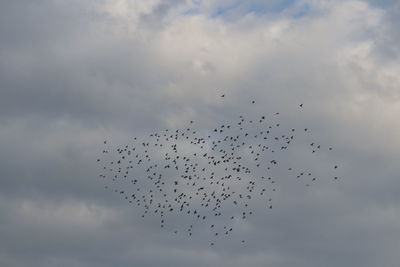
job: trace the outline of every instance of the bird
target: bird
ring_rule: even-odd
[[[154,130],[146,135],[136,136],[131,142],[114,147],[108,145],[106,149],[102,148],[97,161],[100,181],[105,184],[104,189],[112,193],[117,193],[119,197],[140,212],[140,218],[154,216],[160,219],[159,229],[165,231],[169,222],[166,218],[177,217],[177,229],[170,232],[176,235],[186,232],[189,239],[196,234],[195,227],[205,223],[213,238],[209,243],[212,247],[215,242],[233,233],[238,220],[250,221],[259,202],[266,201],[263,209],[271,210],[273,194],[277,194],[281,179],[294,178],[305,187],[310,188],[318,181],[312,170],[295,168],[285,156],[292,147],[293,141],[305,134],[308,130],[298,131],[282,122],[280,116],[270,116],[264,112],[260,114],[241,114],[233,118],[205,128],[198,126],[191,120],[181,127]],[[322,148],[317,142],[310,140],[304,147]],[[273,173],[279,167],[283,177],[274,177]],[[187,221],[191,222],[189,226],[183,224]],[[270,114],[280,115],[279,111]],[[187,217],[183,221],[178,218]],[[250,104],[256,104],[253,99]],[[334,169],[339,168],[334,164]],[[334,180],[339,179],[335,175]],[[299,106],[304,107],[302,102]],[[103,144],[107,144],[106,139]]]

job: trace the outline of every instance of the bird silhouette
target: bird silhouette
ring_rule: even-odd
[[[280,116],[259,115],[253,116],[242,114],[232,120],[228,120],[207,129],[197,126],[194,120],[190,120],[189,124],[179,129],[170,129],[158,130],[141,137],[133,137],[130,143],[114,147],[107,140],[103,141],[102,154],[97,159],[101,173],[97,176],[106,184],[105,189],[118,194],[123,199],[140,211],[141,217],[155,216],[159,218],[160,228],[166,230],[170,216],[187,217],[191,224],[171,232],[177,235],[186,232],[190,239],[194,234],[194,228],[206,225],[212,239],[211,246],[215,245],[216,241],[232,234],[237,220],[247,220],[254,215],[254,208],[259,203],[267,203],[262,206],[267,210],[271,210],[273,197],[282,178],[273,176],[280,170],[283,175],[294,178],[308,188],[317,182],[317,177],[309,170],[296,170],[289,161],[285,161],[287,155],[292,148],[293,141],[300,137],[305,138],[310,137],[309,128],[299,131],[279,121]],[[318,155],[317,151],[332,151],[332,146],[327,149],[311,140],[304,147],[313,148],[311,154]],[[334,169],[338,169],[338,165],[334,165]],[[253,99],[250,104],[256,104]],[[333,180],[339,180],[336,175]],[[280,111],[272,114],[279,115]],[[299,107],[304,107],[302,102]]]

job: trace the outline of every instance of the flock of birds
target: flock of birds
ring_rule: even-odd
[[[190,121],[187,127],[180,129],[167,129],[155,132],[141,138],[133,137],[131,143],[115,148],[110,147],[106,140],[100,156],[97,160],[101,169],[100,178],[106,180],[105,188],[119,195],[130,204],[140,209],[142,217],[157,216],[161,228],[166,228],[168,220],[176,223],[167,227],[173,234],[193,235],[196,225],[208,229],[210,241],[209,245],[214,246],[219,238],[230,236],[235,228],[254,214],[256,205],[270,211],[273,207],[272,198],[280,179],[274,178],[274,170],[280,167],[280,173],[285,172],[285,176],[302,180],[307,187],[319,179],[310,171],[297,170],[292,166],[284,166],[283,161],[287,152],[295,142],[298,135],[310,134],[308,128],[299,129],[283,127],[279,121],[279,112],[268,115],[262,115],[256,118],[247,118],[242,114],[234,121],[223,123],[209,130],[197,129],[195,121]],[[328,152],[333,149],[314,142],[307,144],[309,153],[313,154],[323,150]],[[338,169],[337,165],[331,164],[332,170]],[[181,221],[187,224],[180,230]],[[303,103],[297,108],[302,109]],[[331,176],[336,181],[337,176]],[[238,242],[246,243],[244,239]],[[250,103],[255,104],[254,100]]]

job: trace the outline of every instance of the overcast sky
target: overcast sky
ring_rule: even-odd
[[[68,267],[135,266],[205,266],[338,267],[396,267],[400,261],[400,7],[399,1],[311,0],[207,0],[28,0],[0,1],[0,265],[13,267],[28,266],[64,266]],[[246,237],[245,247],[227,240],[214,247],[207,246],[200,233],[191,239],[173,236],[167,229],[163,230],[150,218],[142,219],[139,212],[116,194],[105,190],[98,178],[99,170],[96,161],[106,138],[111,148],[127,144],[133,136],[144,136],[160,129],[184,127],[193,119],[201,130],[211,129],[219,123],[233,120],[241,114],[269,114],[280,111],[283,124],[310,128],[310,140],[334,146],[333,152],[313,160],[299,146],[286,160],[297,166],[306,166],[321,173],[321,178],[310,189],[282,175],[272,211],[258,213],[237,231],[238,238]],[[325,166],[331,162],[339,164],[340,180],[334,181]],[[298,112],[299,103],[305,103],[302,112]],[[252,99],[257,99],[256,105],[249,105]],[[182,224],[179,217],[172,224]],[[227,95],[222,102],[220,94]]]

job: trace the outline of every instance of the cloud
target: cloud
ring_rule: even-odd
[[[396,266],[400,236],[398,203],[400,144],[398,140],[399,94],[399,5],[377,6],[368,1],[245,1],[139,1],[117,0],[64,2],[48,0],[44,1],[8,1],[0,4],[0,214],[0,265],[9,266],[244,266]],[[140,213],[114,194],[107,192],[99,181],[96,161],[104,138],[113,147],[130,143],[132,135],[144,138],[150,133],[167,128],[182,128],[192,119],[203,132],[225,121],[232,121],[242,114],[249,116],[280,112],[283,126],[310,127],[312,134],[301,141],[315,141],[335,147],[331,155],[323,154],[317,158],[308,156],[300,142],[284,160],[298,167],[306,166],[323,176],[311,190],[277,173],[279,188],[272,213],[259,212],[237,231],[234,242],[246,237],[247,245],[243,247],[227,240],[211,250],[200,225],[194,239],[171,234],[172,225],[185,225],[185,218],[171,218],[171,227],[161,232],[157,218],[141,218]],[[325,166],[334,160],[341,166],[341,182],[333,183]],[[297,112],[299,103],[305,103],[302,113]],[[248,103],[254,99],[257,103],[249,107]]]

